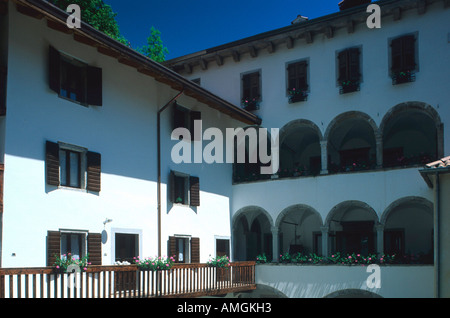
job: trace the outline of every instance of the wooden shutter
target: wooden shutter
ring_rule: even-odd
[[[58,231],[48,231],[47,234],[47,266],[53,266],[56,260],[55,255],[60,256],[60,232]]]
[[[87,104],[97,106],[102,106],[102,69],[96,67],[88,66],[86,74],[87,74],[87,91],[86,98]]]
[[[7,68],[5,67],[0,67],[0,116],[4,116],[6,113],[6,105],[7,87]]]
[[[305,90],[308,88],[307,81],[307,63],[308,62],[304,61],[303,62],[299,62],[290,64],[288,67],[288,88],[290,89],[294,88],[296,89]]]
[[[60,74],[60,62],[60,54],[56,49],[51,46],[49,48],[49,85],[50,89],[54,91],[58,94],[60,94],[61,81]]]
[[[410,70],[408,71],[416,69],[415,53],[415,36],[413,35],[409,35],[402,37],[402,55],[403,61],[402,65],[403,71]]]
[[[391,42],[391,71],[394,72],[398,72],[402,70],[402,42],[401,38],[396,38],[398,39],[393,39]]]
[[[197,177],[192,177],[192,175],[189,179],[190,189],[190,205],[193,206],[200,206],[200,195],[199,178]]]
[[[191,263],[200,263],[200,239],[195,237],[192,237],[191,240]]]
[[[55,186],[59,186],[59,145],[56,143],[52,143],[54,142],[47,141],[46,144],[46,176],[47,184]]]
[[[88,260],[91,264],[92,265],[102,265],[102,245],[101,234],[99,233],[89,233],[87,239],[87,243],[88,247],[87,248],[89,256]]]
[[[100,192],[101,188],[101,154],[94,152],[88,152],[87,155],[87,190],[96,192]]]
[[[168,255],[169,257],[173,256],[175,258],[175,262],[178,262],[178,256],[176,250],[176,237],[172,236],[169,237],[168,248]]]
[[[180,107],[176,104],[175,105],[173,111],[173,129],[180,128],[186,128],[186,112]]]
[[[359,81],[360,79],[360,50],[357,48],[353,48],[348,50],[348,79],[352,81]]]
[[[259,98],[260,94],[259,79],[259,72],[254,72],[256,73],[247,74],[243,76],[243,98],[251,99],[258,98]]]
[[[338,79],[339,82],[347,81],[348,79],[348,72],[347,74],[348,67],[347,50],[345,50],[338,53],[338,70],[339,74]]]
[[[190,114],[190,128],[191,140],[195,140],[197,141],[201,140],[202,132],[198,132],[198,135],[195,135],[194,132],[194,121],[197,120],[201,120],[201,112],[195,111],[191,111]]]

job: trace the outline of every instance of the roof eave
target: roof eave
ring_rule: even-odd
[[[261,125],[261,119],[255,115],[222,99],[168,68],[150,59],[101,32],[84,22],[81,22],[81,28],[77,29],[70,29],[70,32],[81,37],[80,41],[98,48],[105,48],[116,53],[116,58],[124,64],[136,67],[139,72],[153,77],[158,81],[166,84],[179,91],[183,90],[186,95],[196,99],[221,112],[226,114],[235,119],[244,123],[252,125]],[[64,11],[46,1],[40,0],[13,0],[16,4],[28,7],[40,13],[43,17],[66,26],[66,22],[69,15]]]

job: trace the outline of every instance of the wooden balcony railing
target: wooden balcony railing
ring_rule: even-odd
[[[125,298],[134,297],[138,298],[151,297],[196,297],[208,295],[218,295],[232,292],[245,291],[255,289],[255,262],[236,262],[226,269],[212,267],[205,264],[175,264],[170,270],[158,271],[139,270],[136,265],[120,266],[90,266],[85,272],[71,273],[58,273],[52,267],[38,268],[20,268],[0,269],[0,298]]]

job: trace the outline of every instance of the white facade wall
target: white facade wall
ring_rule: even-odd
[[[139,233],[139,257],[152,257],[158,254],[157,207],[157,110],[179,93],[108,56],[99,54],[95,48],[74,41],[72,36],[48,28],[45,19],[37,20],[18,13],[10,0],[9,5],[8,86],[7,114],[5,118],[4,157],[4,203],[2,243],[2,267],[37,267],[46,265],[46,238],[48,230],[70,229],[100,233],[105,230],[108,238],[102,245],[102,265],[114,264],[114,233]],[[166,255],[168,235],[182,234],[200,237],[200,260],[205,263],[209,255],[215,256],[215,236],[230,238],[229,223],[232,169],[230,165],[174,165],[170,157],[170,151],[175,142],[170,140],[172,123],[170,107],[162,115],[162,234],[161,255]],[[61,189],[47,185],[45,177],[45,141],[63,142],[87,148],[102,155],[101,191],[96,195],[82,190]],[[49,44],[67,54],[103,70],[103,107],[85,107],[58,97],[48,86],[48,50]],[[170,168],[200,177],[201,204],[196,211],[188,207],[168,205],[167,185]],[[203,126],[212,125],[211,121],[220,121],[224,127],[240,124],[191,98],[182,95],[178,100],[181,105],[202,111]],[[106,218],[114,220],[104,225]]]
[[[434,294],[433,289],[433,266],[381,266],[375,269],[364,266],[307,266],[285,265],[256,265],[256,271],[257,283],[272,287],[280,291],[289,298],[312,298],[335,297],[351,297],[352,291],[354,297],[365,297],[402,298],[432,298]],[[380,285],[374,285],[377,281]]]
[[[315,35],[313,44],[306,44],[304,39],[296,39],[292,50],[280,44],[273,54],[262,48],[254,58],[247,54],[242,54],[238,63],[230,57],[225,58],[222,66],[209,62],[207,71],[195,66],[192,74],[182,73],[192,79],[200,78],[202,86],[235,104],[239,104],[241,99],[241,73],[261,70],[262,100],[259,110],[255,111],[262,119],[262,126],[268,128],[282,128],[293,120],[304,119],[314,122],[324,137],[333,120],[338,116],[349,111],[358,111],[370,116],[378,129],[385,115],[396,105],[408,102],[419,102],[430,106],[437,112],[444,127],[444,154],[450,147],[447,128],[450,123],[450,108],[446,83],[450,82],[450,52],[448,22],[450,11],[440,2],[427,6],[426,14],[418,14],[416,9],[403,11],[400,20],[394,21],[392,15],[382,19],[381,29],[369,29],[363,24],[357,24],[354,33],[348,34],[346,28],[335,30],[333,38],[327,38],[325,34]],[[401,169],[379,169],[375,171],[280,180],[273,180],[233,185],[232,218],[245,207],[256,206],[266,210],[274,223],[282,209],[295,204],[306,204],[318,211],[324,221],[331,209],[339,203],[349,200],[358,200],[366,203],[375,210],[379,218],[391,203],[401,198],[415,196],[432,201],[432,193],[423,182],[416,168]],[[393,86],[389,71],[389,39],[409,33],[417,34],[417,50],[418,69],[415,82]],[[361,47],[361,58],[362,81],[358,92],[340,95],[337,80],[336,51],[355,46]],[[286,63],[303,59],[308,59],[309,93],[307,102],[289,104],[286,92]]]

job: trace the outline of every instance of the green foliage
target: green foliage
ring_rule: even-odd
[[[141,269],[144,270],[149,270],[153,271],[162,270],[167,270],[171,268],[172,267],[175,260],[173,256],[169,257],[159,257],[149,258],[151,257],[141,259],[138,257],[134,257],[135,264]]]
[[[261,254],[256,257],[256,263],[261,264],[267,263],[268,261],[267,257],[265,253]]]
[[[70,265],[74,265],[78,266],[80,270],[86,270],[88,265],[91,265],[88,261],[88,255],[85,256],[79,259],[78,258],[74,258],[72,254],[68,253],[69,254],[64,254],[60,257],[59,255],[55,254],[55,259],[56,259],[54,264],[55,268],[64,272],[66,272],[68,268]]]
[[[101,0],[50,0],[50,2],[65,11],[70,4],[75,4],[80,6],[81,12],[81,20],[89,24],[100,31],[117,40],[124,44],[127,44],[127,40],[120,34],[119,27],[116,18],[117,14],[113,12],[112,8]]]
[[[377,256],[376,254],[372,254],[365,256],[357,253],[347,254],[335,253],[328,257],[324,257],[313,253],[306,254],[298,253],[294,254],[290,254],[287,252],[279,256],[279,262],[282,263],[313,264],[325,264],[348,265],[358,265],[381,264],[390,264],[397,263],[397,260],[394,255],[385,255]],[[257,263],[264,263],[258,259],[259,255],[257,258]]]
[[[161,32],[152,26],[150,31],[150,35],[147,39],[147,44],[142,47],[137,49],[140,53],[144,55],[157,62],[161,62],[165,61],[165,56],[169,53],[168,48],[164,47],[163,43],[161,39]]]
[[[111,6],[104,3],[103,0],[48,0],[52,3],[65,11],[70,4],[75,4],[80,6],[81,14],[81,20],[114,39],[130,47],[132,47],[130,43],[120,32],[119,26],[116,20],[117,13],[113,12]],[[161,32],[153,27],[151,26],[150,35],[147,39],[147,44],[135,50],[158,62],[162,62],[165,61],[165,57],[168,53],[168,49],[163,44],[161,37]]]
[[[214,258],[211,259],[206,263],[210,266],[216,267],[225,268],[230,266],[230,262],[228,257],[225,255],[223,256],[221,256]]]

